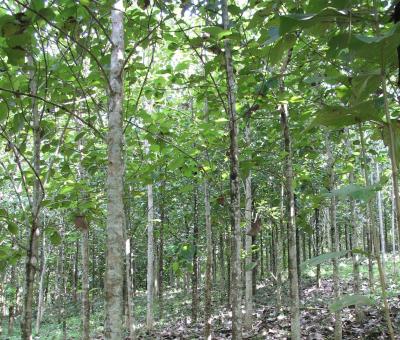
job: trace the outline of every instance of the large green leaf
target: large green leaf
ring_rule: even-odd
[[[331,7],[327,7],[318,13],[314,13],[300,14],[296,13],[283,16],[280,17],[280,26],[279,31],[281,35],[288,34],[286,33],[292,32],[298,29],[311,28],[312,26],[316,26],[327,23],[330,24],[335,24],[339,19],[342,23],[344,20],[348,20],[348,16],[345,11],[340,11],[335,8]]]
[[[341,128],[367,121],[375,121],[382,122],[382,110],[381,103],[377,100],[368,100],[351,107],[348,107],[339,105],[329,106],[327,105],[323,108],[317,111],[314,118],[309,127],[310,128],[321,125],[333,128]]]
[[[380,187],[379,185],[375,185],[369,186],[364,187],[357,184],[351,184],[342,187],[333,191],[332,192],[332,193],[327,195],[332,195],[336,196],[340,199],[352,198],[357,200],[368,201],[373,198],[376,194],[377,191],[379,191]]]
[[[354,305],[373,305],[374,301],[369,297],[364,295],[345,295],[332,302],[329,306],[329,311],[334,312],[339,311],[346,307]]]
[[[345,256],[349,251],[345,250],[342,251],[326,253],[312,258],[302,263],[301,266],[303,269],[309,266],[315,266],[327,261]]]
[[[396,162],[400,165],[400,124],[396,119],[392,119],[391,124],[393,133]],[[389,126],[386,122],[381,128],[382,136],[383,141],[386,146],[390,146],[390,137]]]
[[[396,51],[397,47],[400,43],[400,24],[395,24],[391,29],[376,36],[370,36],[358,34],[349,35],[348,33],[340,33],[331,39],[328,44],[330,49],[328,55],[333,56],[337,54],[341,51],[347,50],[354,57],[376,62],[379,63],[383,62],[386,63],[395,61],[397,56]]]

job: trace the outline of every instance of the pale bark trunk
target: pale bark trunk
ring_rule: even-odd
[[[90,312],[89,289],[89,228],[87,227],[82,229],[82,242],[81,246],[82,256],[82,337],[85,339],[89,339],[90,333]]]
[[[192,315],[192,323],[197,323],[198,309],[199,300],[198,293],[198,284],[199,286],[198,277],[198,246],[199,233],[198,222],[198,199],[197,186],[194,191],[193,200],[194,200],[193,205],[193,245],[192,243],[193,248],[192,269],[193,267],[192,274],[192,311],[191,309]]]
[[[163,316],[163,293],[164,285],[163,287],[164,273],[164,227],[166,219],[165,212],[165,179],[161,181],[160,190],[160,217],[159,240],[159,246],[158,269],[158,285],[159,287],[158,292],[158,296],[159,308],[160,320]]]
[[[378,231],[375,223],[372,223],[372,210],[370,202],[367,202],[367,208],[368,220],[370,220],[370,228],[369,232],[371,245],[371,250],[373,245],[373,252],[371,251],[370,257],[374,257],[377,263],[379,275],[381,291],[381,296],[384,304],[383,308],[389,335],[390,339],[394,339],[394,333],[390,316],[390,313],[387,298],[386,285],[386,281],[384,268],[382,262],[379,240]],[[370,186],[370,180],[368,171],[367,166],[366,149],[365,144],[364,137],[361,125],[359,125],[359,128],[361,140],[361,152],[365,182],[366,186]]]
[[[228,102],[229,125],[230,137],[230,180],[231,202],[231,226],[232,230],[231,243],[231,285],[230,294],[232,310],[232,340],[238,340],[242,338],[242,323],[241,300],[242,296],[241,271],[241,261],[240,257],[241,251],[240,205],[239,159],[238,140],[238,130],[236,108],[236,87],[234,75],[231,44],[228,38],[224,40],[226,74],[228,91],[227,90]],[[229,21],[227,1],[222,0],[222,20],[224,29],[229,29]]]
[[[352,232],[351,233],[353,248],[357,249],[360,247],[359,236],[359,226],[357,222],[355,200],[351,198],[350,202],[351,224],[351,228]],[[360,258],[358,253],[352,253],[353,273],[353,290],[354,294],[360,294],[361,281],[360,278]],[[360,322],[364,319],[365,315],[360,307],[356,305],[355,308],[357,321]],[[354,175],[351,171],[349,178],[350,185],[354,183]]]
[[[111,12],[112,31],[111,35],[112,45],[110,72],[110,96],[108,126],[108,164],[107,187],[107,243],[105,285],[106,312],[105,339],[118,340],[123,339],[123,326],[124,322],[123,299],[124,267],[124,240],[125,218],[123,197],[124,193],[123,180],[124,172],[123,149],[123,129],[122,125],[123,105],[123,75],[124,53],[124,5],[123,0],[115,0]]]
[[[154,299],[154,229],[154,217],[153,194],[153,188],[152,184],[147,184],[147,196],[148,200],[147,205],[147,217],[148,221],[147,228],[147,236],[148,240],[147,249],[147,308],[146,325],[147,329],[151,331],[153,329],[154,319],[153,309]],[[148,142],[146,140],[146,154],[148,154],[149,150]]]
[[[332,195],[329,209],[330,215],[331,238],[332,246],[332,252],[339,252],[339,238],[338,229],[336,221],[336,197]],[[334,167],[335,160],[332,152],[331,143],[329,139],[329,135],[326,136],[326,145],[328,161],[327,167],[329,178],[329,189],[332,193],[335,187],[336,178]],[[338,259],[334,258],[332,261],[333,267],[333,274],[334,296],[337,301],[340,297],[340,283],[339,270]],[[335,320],[334,327],[334,336],[335,340],[339,340],[342,339],[342,330],[341,311],[339,310],[334,313]]]
[[[39,333],[40,325],[43,313],[44,287],[44,282],[46,270],[47,270],[46,265],[46,246],[47,248],[45,235],[43,232],[42,239],[41,261],[40,274],[39,288],[38,297],[38,302],[36,320],[35,330],[37,334]]]
[[[391,220],[392,240],[392,254],[393,270],[393,274],[395,277],[397,273],[396,256],[396,236],[397,232],[396,225],[396,214],[395,199],[393,191],[393,186],[392,184],[391,201]]]
[[[206,177],[204,180],[204,192],[205,214],[206,240],[207,256],[206,268],[205,289],[205,317],[204,336],[206,340],[211,339],[211,321],[212,299],[212,278],[211,276],[213,255],[212,242],[211,210],[209,195],[208,181]]]
[[[370,202],[367,202],[367,220],[365,234],[366,232],[368,251],[369,255],[368,256],[368,263],[369,285],[372,292],[374,291],[374,286],[373,263],[373,253],[374,251],[373,246],[372,223],[373,225],[372,210]],[[359,124],[359,131],[361,146],[361,154],[362,166],[363,174],[366,186],[370,186],[371,182],[370,183],[370,178],[368,173],[366,155],[366,148],[365,143],[364,136],[361,124]]]
[[[33,166],[36,174],[35,175],[32,197],[32,223],[29,235],[28,249],[27,254],[25,274],[24,305],[21,326],[22,339],[27,340],[32,339],[32,310],[33,294],[35,275],[37,269],[38,259],[38,238],[40,234],[40,204],[42,196],[40,179],[36,177],[40,175],[40,156],[41,140],[40,115],[38,108],[37,100],[33,97],[32,101],[33,133]],[[37,93],[37,81],[35,72],[33,69],[30,73],[30,93],[35,97]],[[28,56],[28,64],[32,67],[34,67],[34,63],[32,57]]]
[[[82,335],[83,339],[89,339],[90,335],[90,311],[89,288],[89,228],[84,211],[79,211],[79,217],[83,222],[81,226],[79,227],[82,234],[81,245],[82,276],[81,277],[82,287],[81,302],[82,324]],[[78,148],[80,156],[78,167],[78,177],[79,181],[84,181],[87,177],[87,173],[82,165],[83,155],[83,145],[84,141],[82,137],[78,142]],[[87,201],[87,192],[80,192],[80,199],[83,203]],[[76,119],[77,131],[80,132],[82,128],[82,125],[80,121]],[[76,267],[78,261],[76,257]]]
[[[127,328],[129,333],[128,338],[132,340],[136,339],[133,315],[132,289],[131,272],[130,274],[131,268],[130,264],[131,252],[131,243],[129,237],[125,236],[125,275],[126,279],[127,297]]]
[[[246,254],[245,263],[245,313],[244,326],[246,329],[250,329],[252,325],[253,301],[253,278],[251,264],[252,266],[252,236],[246,234],[245,239],[245,250]],[[245,217],[246,229],[248,232],[251,230],[252,218],[252,199],[251,176],[251,170],[245,180]],[[250,117],[250,113],[246,120],[245,135],[245,141],[249,149],[251,146],[251,138]]]
[[[287,219],[288,229],[288,236],[289,256],[288,254],[290,285],[290,295],[291,299],[290,303],[291,321],[291,339],[298,340],[301,338],[300,319],[299,283],[298,282],[297,254],[296,232],[295,209],[293,182],[292,154],[290,133],[287,119],[288,119],[287,109],[283,106],[281,108],[281,123],[284,141],[284,145],[286,154],[285,161],[286,189],[288,221]]]

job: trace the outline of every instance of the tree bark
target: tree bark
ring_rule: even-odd
[[[42,239],[41,259],[40,274],[39,288],[38,297],[37,312],[35,330],[37,334],[39,333],[40,325],[43,313],[44,291],[44,282],[46,270],[47,270],[46,265],[46,246],[47,248],[45,235],[43,232]]]
[[[288,217],[287,221],[288,229],[288,239],[289,253],[288,257],[289,267],[290,289],[290,295],[291,299],[290,303],[291,321],[291,338],[294,340],[298,340],[301,338],[300,319],[299,283],[298,282],[297,253],[297,247],[296,236],[297,232],[295,216],[295,206],[293,184],[293,176],[292,155],[290,131],[289,130],[287,108],[282,104],[281,111],[281,124],[284,141],[284,146],[286,154],[285,161],[286,194],[287,200],[287,213]]]
[[[332,194],[329,210],[330,220],[332,252],[339,252],[339,238],[338,229],[336,221],[336,197]],[[329,191],[332,192],[335,187],[336,178],[334,167],[335,160],[332,152],[331,143],[329,139],[329,134],[326,137],[326,148],[328,160],[327,168],[329,177]],[[337,301],[340,297],[340,282],[338,261],[337,257],[332,260],[333,268],[333,274],[334,296]],[[334,336],[335,340],[339,340],[342,339],[342,330],[341,311],[339,310],[334,313],[335,318],[334,331]]]
[[[124,173],[123,148],[123,129],[122,125],[123,105],[123,75],[124,53],[124,5],[123,0],[115,0],[111,10],[112,31],[111,35],[112,45],[109,84],[110,82],[110,97],[108,121],[108,164],[107,187],[107,243],[105,285],[106,312],[105,339],[118,340],[123,339],[123,326],[124,322],[123,299],[124,267],[124,240],[125,218],[123,197],[124,193],[123,179]]]
[[[33,131],[33,165],[35,172],[33,189],[32,194],[32,224],[29,233],[28,249],[26,261],[25,276],[24,302],[23,315],[21,322],[21,335],[23,340],[30,340],[32,337],[32,310],[34,283],[38,260],[38,238],[40,234],[40,204],[43,194],[41,188],[41,183],[39,178],[41,170],[40,161],[41,136],[40,121],[40,114],[38,110],[38,104],[36,98],[32,98],[32,111],[33,123],[32,127]],[[37,85],[36,72],[32,69],[30,72],[30,92],[33,96],[37,96]],[[28,58],[28,64],[33,68],[35,67],[33,59],[30,55]]]
[[[147,217],[148,221],[147,228],[147,235],[148,239],[147,250],[147,307],[146,326],[149,331],[153,330],[154,322],[153,306],[154,302],[154,217],[153,194],[153,188],[152,184],[147,184],[147,196],[148,200],[147,207]],[[146,140],[146,154],[150,153],[149,152],[149,146]]]
[[[241,278],[241,261],[240,257],[241,251],[240,205],[239,159],[238,140],[238,130],[236,108],[236,88],[233,65],[231,45],[229,39],[224,39],[225,58],[225,62],[228,92],[227,94],[228,100],[229,127],[230,135],[230,185],[231,207],[231,226],[232,232],[231,241],[231,288],[232,324],[232,340],[238,340],[242,338],[242,323],[241,300],[242,291]],[[229,28],[229,21],[227,0],[221,0],[222,8],[222,18],[223,26],[225,30]]]
[[[205,214],[206,240],[207,255],[206,266],[205,291],[205,317],[204,336],[206,340],[211,339],[211,321],[212,299],[211,292],[212,294],[212,262],[213,258],[212,239],[211,211],[210,201],[210,197],[207,177],[204,180],[204,192]]]
[[[192,323],[197,323],[198,309],[199,300],[198,293],[198,284],[199,286],[198,277],[198,245],[199,237],[198,214],[198,198],[197,185],[195,186],[193,197],[193,245],[192,243],[193,248],[192,269],[192,307],[191,311],[192,315]]]
[[[252,325],[253,301],[253,296],[252,292],[253,288],[252,261],[252,236],[246,233],[245,240],[245,251],[246,255],[245,262],[245,311],[244,326],[246,329],[250,329]],[[249,234],[252,226],[252,202],[251,171],[249,171],[248,175],[245,180],[245,217],[246,229]],[[250,113],[246,118],[245,137],[245,141],[249,149],[251,146],[251,136],[250,117]]]

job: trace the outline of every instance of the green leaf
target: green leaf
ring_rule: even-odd
[[[20,65],[24,63],[25,54],[26,54],[25,50],[19,47],[14,47],[16,48],[4,48],[5,53],[6,52],[8,59],[8,63],[10,63],[12,65],[16,65],[16,66]]]
[[[25,32],[25,33],[13,35],[12,36],[7,38],[6,41],[8,46],[13,49],[20,47],[26,47],[30,45],[31,43],[31,35],[29,32]]]
[[[332,128],[341,128],[367,121],[371,121],[382,122],[382,108],[380,102],[376,100],[368,100],[351,107],[347,107],[339,105],[329,106],[327,105],[315,113],[315,117],[308,128],[310,128],[321,125]]]
[[[341,310],[346,307],[354,305],[373,305],[374,301],[368,296],[362,295],[344,295],[329,305],[329,310],[333,313]]]
[[[53,245],[56,246],[61,244],[62,239],[60,235],[57,231],[53,231],[53,232],[50,236],[50,240]]]
[[[312,258],[302,263],[301,266],[304,270],[307,266],[315,266],[332,259],[337,259],[346,255],[349,251],[347,250],[342,250],[344,251],[326,253]]]
[[[245,271],[251,271],[257,266],[257,262],[249,262],[251,263],[247,263],[245,266]]]
[[[4,102],[0,102],[0,123],[6,120],[8,115],[8,107],[6,103]]]
[[[226,31],[221,27],[219,26],[209,26],[204,28],[203,27],[203,31],[210,34],[212,37],[216,37],[220,34]]]
[[[9,221],[8,224],[8,229],[11,234],[16,235],[18,234],[18,228],[17,224],[11,221]]]
[[[349,197],[357,200],[361,200],[366,202],[373,198],[376,194],[376,192],[380,190],[380,186],[379,185],[375,185],[369,186],[364,187],[357,184],[351,184],[342,187],[338,189],[332,191],[332,193],[327,196],[332,195],[336,196],[340,199],[345,199]]]
[[[323,23],[327,23],[336,24],[339,19],[341,22],[348,17],[346,12],[337,10],[336,8],[331,7],[327,7],[320,12],[316,14],[312,13],[302,14],[296,13],[283,16],[280,17],[280,27],[279,29],[280,35],[284,35],[290,32],[292,32],[298,29],[311,28],[309,27],[320,25]]]

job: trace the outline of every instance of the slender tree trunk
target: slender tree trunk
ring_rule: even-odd
[[[89,289],[89,229],[86,224],[86,228],[82,228],[81,253],[82,251],[82,337],[85,339],[89,339],[90,335],[90,312]]]
[[[357,249],[360,245],[359,238],[359,226],[357,222],[356,213],[356,209],[355,200],[351,198],[350,202],[351,224],[352,233],[351,231],[353,247]],[[353,274],[353,291],[355,295],[360,294],[361,281],[360,278],[360,259],[358,253],[352,252]],[[364,319],[365,316],[364,313],[360,307],[356,305],[355,308],[357,321],[360,322]],[[355,173],[351,172],[349,178],[350,185],[354,183],[354,174]]]
[[[90,309],[89,286],[89,226],[86,217],[86,211],[79,211],[76,217],[76,227],[80,230],[82,235],[81,242],[81,253],[82,269],[81,282],[82,286],[81,301],[82,325],[82,335],[83,339],[89,339],[90,335]],[[87,178],[87,173],[82,165],[83,157],[83,152],[84,136],[78,142],[78,148],[80,156],[78,167],[78,180],[83,183]],[[80,200],[83,202],[87,202],[88,197],[86,192],[82,191],[80,194]],[[77,131],[80,132],[82,128],[81,122],[77,119],[76,121]],[[78,255],[76,255],[76,260],[75,265],[78,266]]]
[[[158,273],[158,287],[159,285],[158,294],[159,308],[160,320],[163,316],[163,287],[164,265],[164,227],[166,219],[165,214],[165,179],[162,179],[160,187],[160,221],[159,238],[159,242]]]
[[[245,237],[245,250],[246,254],[245,263],[245,313],[244,326],[246,329],[250,329],[252,325],[253,301],[253,287],[252,264],[252,237],[249,233],[251,229],[252,225],[252,207],[253,203],[252,198],[251,175],[251,171],[249,171],[248,175],[245,180],[245,217],[246,229],[248,232]],[[249,149],[251,146],[251,138],[250,117],[250,113],[246,118],[245,137],[245,141]]]
[[[107,243],[105,285],[106,313],[105,338],[112,340],[121,340],[123,336],[124,313],[123,300],[124,268],[124,241],[125,219],[124,204],[123,200],[124,192],[123,180],[124,174],[123,147],[123,129],[122,125],[123,105],[123,75],[124,53],[124,5],[123,0],[115,0],[112,6],[111,13],[112,30],[111,35],[112,45],[109,83],[110,87],[110,97],[108,121],[108,165],[107,188]]]
[[[132,291],[131,268],[130,264],[131,264],[130,257],[131,259],[131,242],[130,238],[125,235],[125,276],[126,280],[127,300],[127,309],[126,313],[127,317],[127,328],[129,333],[128,338],[132,340],[136,339],[136,337],[133,317],[132,313],[133,313]]]
[[[35,171],[34,182],[32,196],[32,224],[29,233],[28,249],[27,253],[25,275],[24,303],[23,314],[21,322],[21,333],[23,340],[31,340],[32,336],[32,311],[33,295],[35,275],[37,269],[38,259],[38,238],[40,234],[40,204],[43,194],[41,190],[41,183],[39,177],[41,172],[40,159],[41,138],[40,119],[40,115],[36,98],[32,98],[32,111],[33,123],[32,127],[33,131],[33,167]],[[32,68],[30,72],[30,92],[33,96],[37,96],[37,81],[35,72]],[[28,58],[28,64],[33,68],[35,67],[34,62],[30,55]]]
[[[16,289],[16,292],[9,303],[8,312],[8,326],[7,333],[10,338],[13,335],[14,331],[15,311],[15,305],[17,305],[17,299],[18,289]],[[11,269],[10,278],[10,282],[14,283],[16,280],[15,266],[14,265]]]
[[[218,259],[219,257],[220,276],[219,280],[221,296],[221,302],[223,302],[225,297],[224,293],[226,290],[225,284],[226,280],[225,281],[226,276],[225,263],[225,257],[224,236],[224,232],[221,230],[219,234],[219,254]]]
[[[336,221],[336,197],[332,194],[329,210],[330,216],[331,236],[332,252],[339,252],[339,236],[338,229]],[[331,143],[329,139],[329,135],[326,135],[326,145],[328,161],[329,187],[329,191],[332,192],[335,187],[336,178],[334,167],[335,162],[334,157],[332,152]],[[338,261],[337,257],[332,260],[333,267],[334,295],[336,300],[340,298],[340,282]],[[335,340],[339,340],[342,339],[342,330],[341,311],[339,310],[334,313],[335,317],[334,332],[334,336]]]
[[[147,184],[147,196],[148,200],[147,215],[148,222],[147,229],[147,235],[148,239],[147,248],[147,310],[146,325],[148,330],[150,331],[153,329],[154,319],[153,309],[154,299],[154,217],[153,194],[153,188],[152,184]],[[149,152],[149,146],[146,140],[146,154],[150,153]]]
[[[72,285],[73,285],[72,290],[73,290],[72,295],[72,299],[75,304],[77,301],[78,280],[78,275],[79,255],[79,240],[76,240],[76,250],[74,256],[73,276],[73,280]]]
[[[298,274],[297,261],[296,223],[295,218],[295,206],[293,184],[292,152],[291,147],[291,141],[288,123],[287,107],[283,106],[281,108],[281,124],[283,133],[285,152],[286,152],[285,163],[286,192],[287,202],[287,210],[288,216],[287,223],[288,225],[289,263],[290,291],[291,303],[290,301],[291,321],[291,338],[294,340],[298,340],[301,338],[300,319],[300,311]]]
[[[199,300],[198,293],[198,264],[199,266],[198,259],[198,244],[199,238],[198,215],[198,200],[197,184],[194,190],[193,199],[193,245],[192,243],[193,248],[192,269],[192,305],[192,323],[197,323],[198,309]]]
[[[205,290],[205,317],[204,336],[206,340],[211,339],[211,321],[212,299],[212,278],[211,276],[213,255],[212,242],[212,237],[211,214],[210,197],[207,177],[204,180],[204,192],[205,214],[206,239],[207,257],[206,267]]]
[[[43,233],[42,238],[42,245],[41,256],[40,277],[39,285],[38,300],[37,310],[36,321],[35,330],[37,334],[39,333],[40,325],[42,317],[43,312],[44,288],[44,282],[46,270],[47,270],[46,265],[46,246],[47,248],[46,242],[45,233]]]
[[[321,253],[321,242],[320,219],[320,210],[319,208],[315,208],[314,212],[315,228],[315,239],[316,249],[315,256],[319,256]],[[320,288],[321,284],[321,267],[318,263],[316,270],[316,277],[317,287]]]
[[[238,140],[238,130],[236,110],[236,88],[233,65],[231,45],[229,39],[224,39],[225,57],[225,63],[227,80],[228,94],[228,109],[229,119],[230,141],[230,178],[231,200],[231,226],[232,230],[231,255],[231,292],[232,318],[232,340],[238,340],[242,338],[242,323],[241,300],[242,291],[241,278],[241,261],[240,257],[241,251],[240,205],[239,161]],[[229,29],[229,21],[227,0],[221,0],[222,8],[222,20],[224,29]]]

